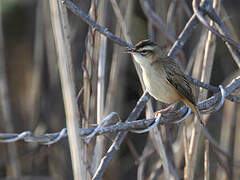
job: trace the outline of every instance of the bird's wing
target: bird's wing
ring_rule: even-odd
[[[166,74],[166,77],[168,81],[172,86],[176,88],[176,89],[180,95],[186,98],[194,105],[196,105],[196,102],[193,94],[191,85],[180,68],[180,67],[174,60],[167,58],[165,59],[161,59],[160,62],[161,60],[163,64],[162,64]]]

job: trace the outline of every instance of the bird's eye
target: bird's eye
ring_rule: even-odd
[[[141,55],[145,56],[146,55],[147,55],[149,51],[145,50],[142,50],[141,53]]]

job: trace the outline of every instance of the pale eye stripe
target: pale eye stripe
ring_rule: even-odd
[[[139,49],[139,51],[144,51],[142,50],[149,51],[153,51],[154,49],[154,47],[150,46],[146,46],[144,47]]]

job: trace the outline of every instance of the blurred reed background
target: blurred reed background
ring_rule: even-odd
[[[61,84],[53,27],[54,10],[46,0],[0,0],[0,86],[1,116],[0,133],[20,132],[29,130],[37,135],[56,132],[66,127],[65,112],[62,93],[63,84]],[[111,112],[118,112],[122,120],[126,119],[143,92],[131,57],[123,53],[126,49],[113,43],[92,29],[75,15],[68,11],[69,25],[69,37],[72,62],[70,66],[73,75],[72,79],[80,116],[80,123],[82,127],[90,127],[100,121]],[[50,146],[46,146],[35,143],[26,143],[22,141],[6,144],[0,144],[0,179],[7,179],[63,179],[73,179],[72,167],[69,146],[66,138]],[[147,0],[151,7],[163,21],[169,33],[169,38],[146,17],[143,9],[145,0],[118,0],[118,4],[127,26],[129,35],[134,43],[140,40],[150,38],[154,40],[167,51],[172,45],[192,14],[191,1],[181,0]],[[239,69],[223,42],[207,31],[202,25],[198,25],[178,57],[179,61],[186,72],[195,78],[214,85],[227,84],[235,77],[239,76]],[[210,179],[240,179],[240,113],[238,104],[226,100],[224,105],[219,112],[204,116],[204,120],[208,119],[207,128],[225,151],[231,156],[227,164],[209,147],[209,172]],[[138,135],[129,133],[104,175],[103,179],[160,179],[164,179],[161,160],[155,151],[148,134],[142,134]],[[123,34],[113,9],[114,0],[89,1],[83,0],[76,0],[75,2],[81,10],[87,13],[97,22],[110,30],[116,35],[124,39]],[[162,135],[165,145],[170,145],[173,151],[171,155],[180,179],[183,179],[184,169],[184,143],[183,132],[190,134],[192,126],[182,124],[161,127]],[[240,5],[240,0],[224,1],[212,0],[219,15],[234,39],[239,41],[240,27],[239,11]],[[115,134],[108,134],[97,138],[85,147],[85,163],[90,174],[94,173],[102,156],[114,139]],[[204,171],[203,161],[205,141],[202,137],[196,159],[197,164],[194,179],[203,179]],[[213,94],[201,90],[199,100],[203,100]],[[171,133],[171,140],[166,135],[167,127]],[[162,107],[153,101],[156,107]],[[140,118],[145,118],[144,112]]]

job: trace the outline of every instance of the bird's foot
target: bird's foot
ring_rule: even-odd
[[[154,114],[156,119],[157,116],[158,117],[159,114],[166,114],[167,113],[174,108],[175,104],[176,103],[172,104],[165,108],[155,112]]]

